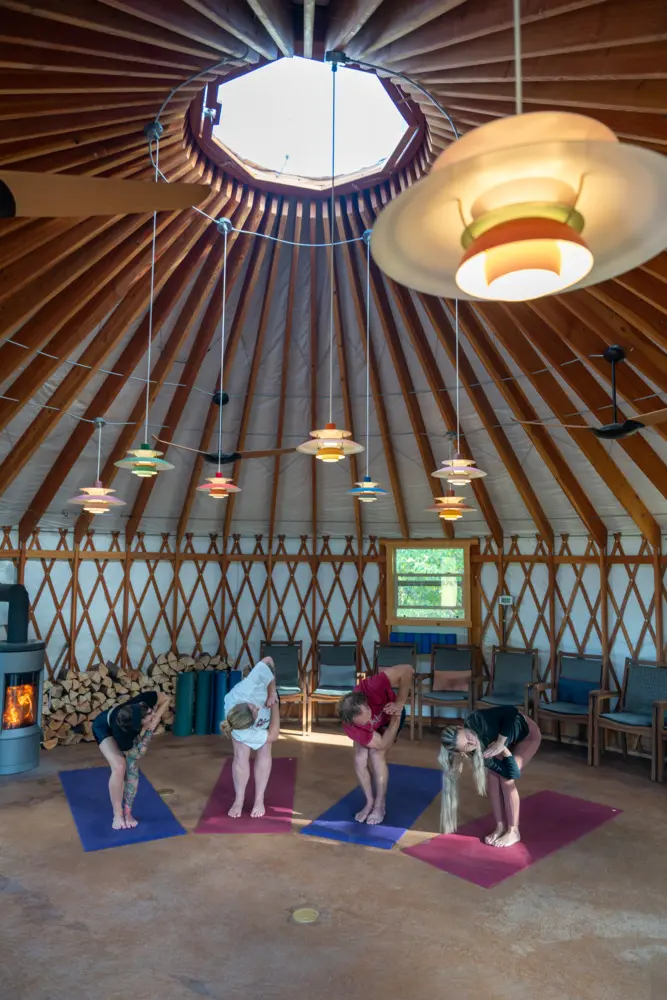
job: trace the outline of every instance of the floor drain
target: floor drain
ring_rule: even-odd
[[[158,794],[162,797],[164,797],[170,795],[174,793],[174,789],[170,788],[164,788],[158,790]]]
[[[292,918],[295,923],[302,924],[311,924],[315,922],[319,919],[319,912],[317,909],[310,907],[304,907],[293,910]]]

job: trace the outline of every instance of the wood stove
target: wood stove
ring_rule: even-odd
[[[34,768],[39,762],[41,735],[41,718],[45,646],[43,642],[27,642],[27,621],[28,599],[26,589],[18,585],[6,586],[0,584],[0,599],[9,602],[8,638],[12,641],[0,642],[0,775],[14,774]]]

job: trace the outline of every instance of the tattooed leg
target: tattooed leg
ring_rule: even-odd
[[[145,754],[153,734],[152,730],[145,730],[139,737],[132,748],[127,754],[126,761],[126,776],[124,789],[123,808],[125,823],[127,828],[137,827],[137,822],[132,815],[132,806],[136,796],[139,780],[139,760]]]

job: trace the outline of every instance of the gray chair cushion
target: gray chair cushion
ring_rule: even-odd
[[[275,666],[276,686],[299,687],[299,646],[281,646],[268,643],[263,648],[262,656],[271,656]]]
[[[345,688],[327,687],[318,687],[313,693],[312,697],[320,696],[325,697],[333,697],[340,698],[350,690],[349,686]]]
[[[321,664],[327,664],[337,666],[356,666],[357,658],[357,649],[356,645],[345,645],[323,644],[318,647],[319,660]]]
[[[448,702],[467,702],[468,696],[467,692],[447,691],[436,691],[434,692],[429,689],[424,689],[423,696],[423,700],[425,703],[430,701],[447,703]]]
[[[652,724],[652,716],[650,712],[618,711],[620,712],[601,713],[601,718],[617,724],[621,726],[646,727],[650,728]]]
[[[519,698],[514,698],[511,694],[506,696],[505,695],[489,694],[480,699],[480,704],[485,704],[493,706],[518,705],[519,703],[523,703],[523,690]]]
[[[459,649],[454,646],[444,646],[434,650],[434,669],[437,671],[471,671],[473,660],[473,651],[470,649]]]
[[[342,693],[350,691],[356,686],[357,680],[356,666],[352,665],[341,665],[325,663],[320,663],[318,682],[318,691],[325,689],[332,689]]]
[[[278,694],[282,697],[287,697],[301,693],[301,688],[296,686],[281,685],[277,685],[277,690]]]
[[[632,713],[650,713],[653,701],[667,699],[667,668],[648,666],[631,662],[628,666],[628,674],[625,698],[623,707],[624,711]]]
[[[415,648],[399,646],[392,644],[387,645],[383,644],[377,648],[377,667],[380,668],[406,664],[411,664],[415,653]]]
[[[569,702],[563,702],[558,701],[550,703],[541,703],[539,706],[539,711],[550,712],[558,714],[565,714],[575,716],[579,715],[585,717],[588,715],[588,706]]]
[[[523,701],[525,685],[531,682],[533,678],[533,655],[529,653],[515,653],[499,651],[496,655],[493,680],[493,695],[503,699],[499,704],[516,703]]]

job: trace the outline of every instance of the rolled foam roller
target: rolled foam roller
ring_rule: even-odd
[[[211,723],[211,734],[220,735],[220,727],[225,718],[224,700],[228,690],[228,684],[229,676],[228,671],[217,671],[213,673],[213,689]]]
[[[174,736],[183,737],[192,735],[193,731],[195,685],[195,671],[189,671],[178,674],[176,689],[175,713],[172,731]]]
[[[243,678],[242,671],[240,670],[231,670],[229,673],[228,689],[230,692],[236,684],[240,683]]]
[[[201,671],[197,673],[196,682],[196,690],[194,720],[194,731],[196,735],[208,735],[210,731],[210,716],[213,672],[209,671]]]

